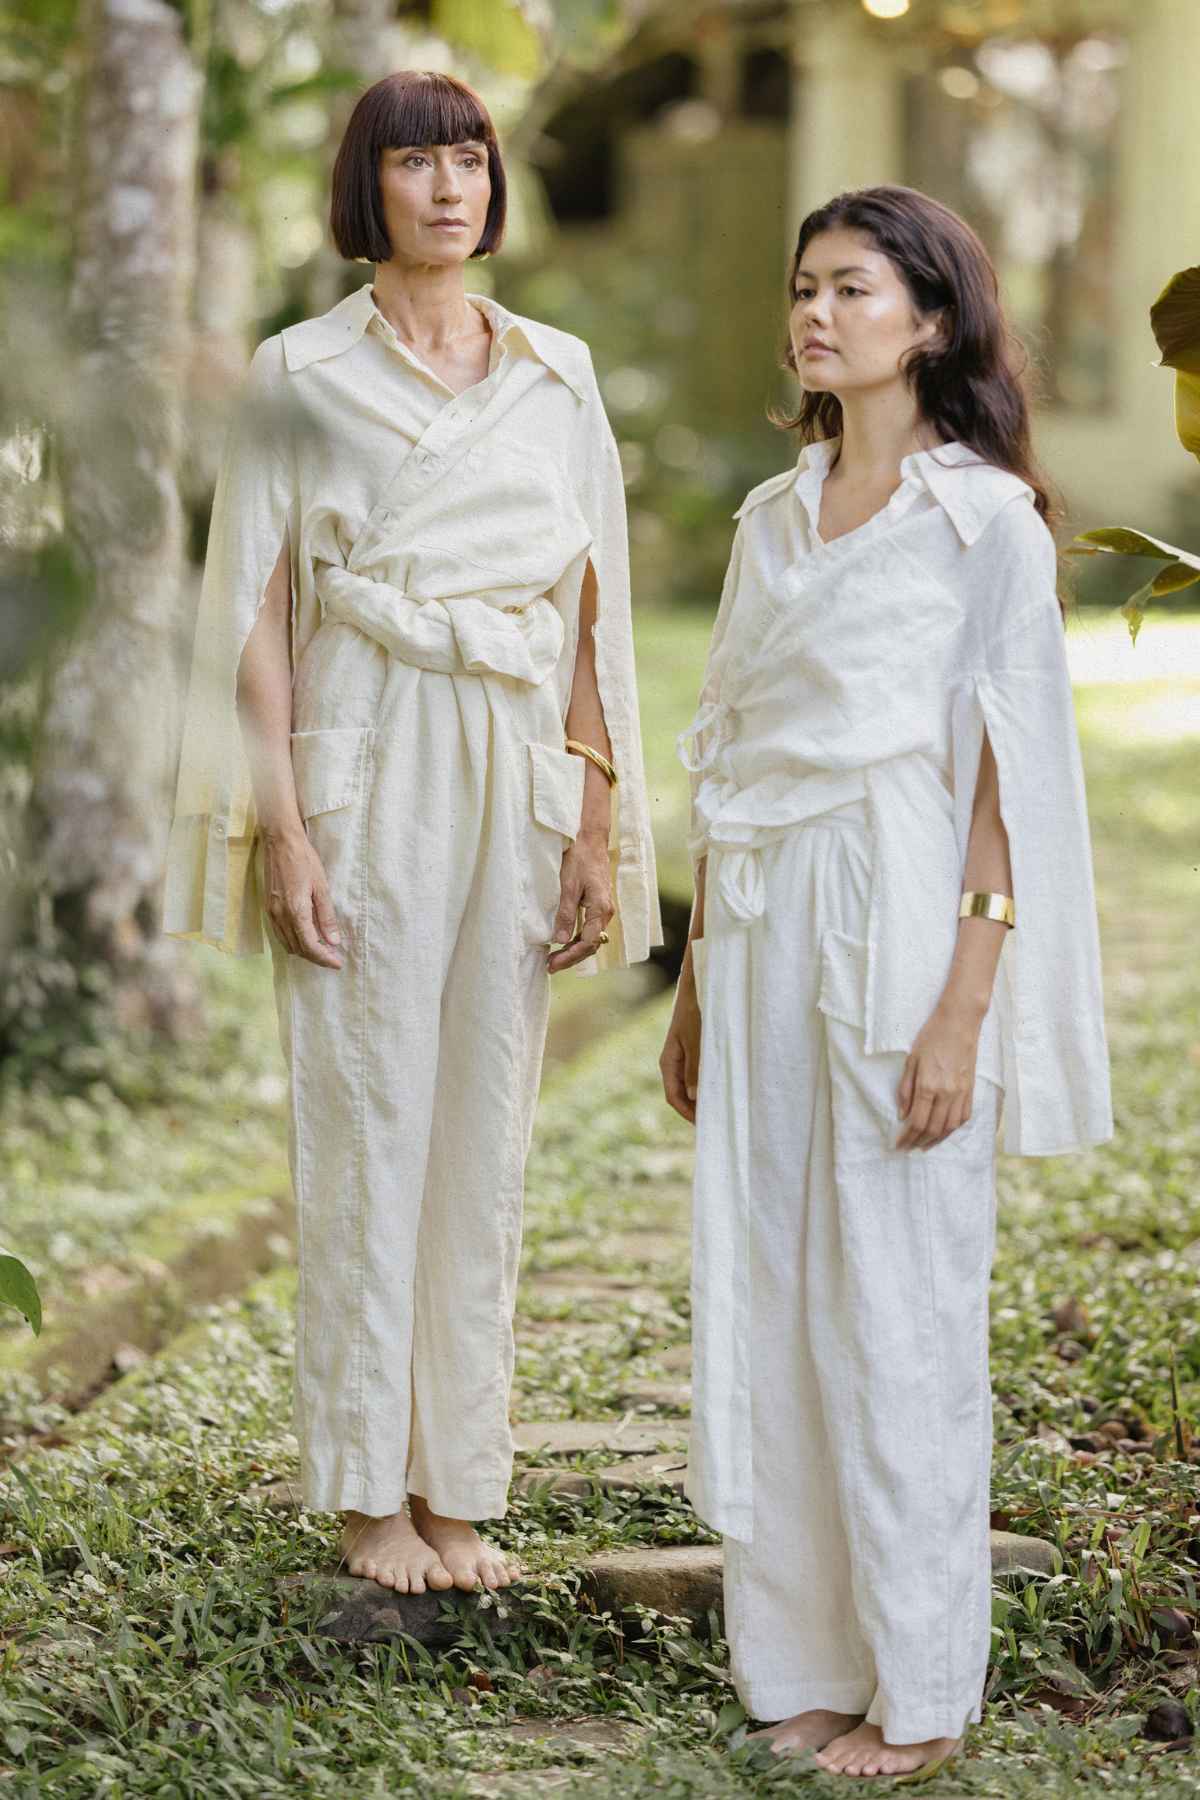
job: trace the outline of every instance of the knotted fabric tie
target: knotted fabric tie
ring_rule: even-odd
[[[677,739],[677,754],[685,769],[692,773],[700,773],[712,765],[729,740],[732,724],[732,708],[717,699],[705,703],[699,708],[690,725]]]
[[[390,584],[331,565],[319,565],[315,583],[325,616],[350,624],[380,644],[391,656],[425,670],[454,674],[499,674],[537,686],[544,682],[556,667],[566,637],[562,617],[544,595],[511,612],[484,595],[421,600]]]

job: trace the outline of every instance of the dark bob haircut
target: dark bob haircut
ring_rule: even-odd
[[[480,97],[464,83],[443,72],[405,70],[387,76],[362,93],[350,117],[336,159],[332,176],[331,229],[337,249],[345,259],[388,262],[393,253],[385,225],[379,182],[380,156],[387,148],[479,142],[486,146],[491,192],[484,230],[471,256],[482,256],[498,250],[503,239],[507,201],[506,178],[493,123]]]

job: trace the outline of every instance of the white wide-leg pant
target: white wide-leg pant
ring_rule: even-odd
[[[334,972],[287,953],[272,933],[276,997],[291,1094],[289,1152],[298,1212],[300,1273],[294,1399],[306,1505],[387,1515],[417,1492],[442,1514],[475,1519],[504,1513],[513,1456],[508,1414],[523,1182],[547,1023],[549,980],[545,966],[564,848],[578,826],[581,768],[565,751],[554,692],[492,673],[459,675],[411,666],[347,623],[326,619],[306,648],[295,682],[292,751],[301,810],[328,877],[342,932],[343,968]]]
[[[991,1414],[987,1353],[987,1294],[994,1235],[994,1156],[1000,1089],[980,1075],[970,1122],[934,1151],[895,1152],[901,1055],[866,1056],[861,1029],[870,844],[864,808],[854,803],[803,825],[760,852],[766,899],[764,915],[741,929],[708,912],[698,1158],[725,1128],[729,1067],[743,1057],[748,1073],[751,1192],[749,1227],[749,1348],[753,1521],[750,1541],[725,1538],[726,1619],[736,1688],[751,1715],[773,1721],[814,1707],[865,1714],[893,1743],[956,1735],[979,1714],[990,1644],[989,1481]]]

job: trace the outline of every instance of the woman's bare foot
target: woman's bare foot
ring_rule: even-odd
[[[843,1713],[822,1709],[811,1709],[749,1735],[747,1742],[766,1741],[774,1753],[781,1755],[820,1750],[860,1722],[864,1715]]]
[[[520,1573],[517,1565],[508,1561],[502,1553],[480,1539],[472,1523],[435,1514],[422,1497],[410,1495],[410,1509],[414,1526],[422,1538],[437,1554],[455,1586],[470,1592],[480,1585],[493,1590],[509,1586]]]
[[[815,1755],[818,1765],[828,1771],[863,1777],[907,1774],[945,1760],[959,1747],[962,1739],[940,1738],[919,1742],[900,1744],[886,1744],[879,1727],[863,1723],[845,1735],[835,1739]]]
[[[383,1517],[373,1517],[354,1511],[346,1512],[341,1543],[342,1557],[350,1574],[375,1580],[380,1585],[401,1593],[422,1594],[428,1589],[442,1591],[454,1586],[454,1578],[441,1561],[436,1551],[417,1531],[407,1512],[403,1511]]]

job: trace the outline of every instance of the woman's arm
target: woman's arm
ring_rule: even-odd
[[[1008,926],[983,917],[961,919],[949,975],[935,1011],[918,1037],[907,1060],[898,1095],[899,1115],[907,1123],[895,1147],[929,1149],[967,1121],[971,1113],[979,1035],[990,1002],[998,963]],[[1001,814],[998,775],[994,756],[985,733],[976,785],[963,884],[967,890],[1013,895],[1008,838]]]
[[[569,946],[549,957],[547,967],[555,974],[596,953],[600,935],[614,916],[609,849],[611,821],[611,789],[603,770],[585,758],[584,793],[580,831],[563,858],[559,909],[554,922],[554,942]],[[586,569],[580,600],[579,636],[570,702],[566,717],[566,735],[611,758],[611,746],[597,681],[593,632],[597,615],[597,580],[590,560]],[[579,906],[587,912],[579,938],[573,942]]]
[[[237,676],[237,709],[264,846],[265,906],[274,928],[289,951],[325,966],[340,969],[339,932],[323,868],[308,839],[298,805],[290,751],[292,711],[292,678],[290,662],[290,576],[288,548],[285,540],[266,588],[263,602],[240,659]]]
[[[666,1098],[669,1104],[691,1123],[695,1123],[701,1032],[701,1016],[695,979],[692,943],[703,936],[707,859],[702,857],[697,866],[694,902],[673,1010],[659,1064]]]

